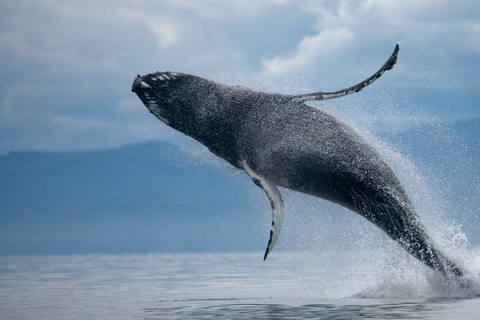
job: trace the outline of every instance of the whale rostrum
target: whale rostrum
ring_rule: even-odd
[[[265,192],[269,199],[272,209],[272,222],[270,235],[264,259],[270,254],[279,236],[283,220],[284,208],[282,197],[277,187],[286,188],[328,200],[343,206],[359,214],[382,230],[408,252],[428,266],[446,276],[461,276],[465,274],[460,267],[444,255],[428,234],[406,192],[393,172],[378,152],[350,127],[328,113],[304,103],[313,100],[326,100],[341,97],[361,90],[382,76],[385,71],[392,69],[396,62],[399,49],[398,43],[392,54],[376,73],[355,85],[336,91],[316,92],[297,95],[259,92],[244,87],[223,85],[201,77],[177,72],[158,72],[136,77],[131,88],[154,116],[169,126],[195,139],[207,147],[211,152],[247,174],[253,182]]]

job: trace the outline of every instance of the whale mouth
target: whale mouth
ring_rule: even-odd
[[[138,75],[133,82],[131,91],[137,94],[137,95],[144,104],[150,111],[154,115],[163,122],[169,125],[169,122],[166,111],[162,106],[163,96],[165,92],[170,86],[174,82],[182,75],[180,73],[168,72],[157,72],[152,74],[148,74],[143,76]]]
[[[137,75],[132,85],[131,91],[137,93],[137,94],[143,90],[149,89],[152,90],[163,88],[169,86],[170,82],[179,78],[181,73],[172,72],[168,71],[166,72],[157,72],[152,74],[148,74],[143,76]]]

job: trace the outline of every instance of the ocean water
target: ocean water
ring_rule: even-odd
[[[213,253],[167,254],[12,256],[0,257],[0,319],[214,319],[480,319],[480,301],[475,266],[479,266],[479,252],[469,252],[466,264],[472,272],[470,286],[449,282],[407,256],[393,250],[380,252],[362,252],[320,251],[296,253],[274,252],[264,263],[261,253]]]

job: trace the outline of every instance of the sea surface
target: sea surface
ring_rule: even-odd
[[[350,252],[332,251],[328,252],[273,252],[264,263],[262,253],[214,253],[95,255],[11,256],[0,257],[0,319],[187,319],[416,319],[480,319],[480,299],[478,295],[478,276],[471,276],[469,285],[449,282],[399,251],[394,253]],[[476,257],[469,262],[473,269],[480,263]]]

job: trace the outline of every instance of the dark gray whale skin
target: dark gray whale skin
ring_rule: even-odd
[[[427,233],[402,185],[378,152],[350,127],[326,112],[305,104],[305,100],[322,100],[330,94],[338,96],[345,95],[339,93],[354,87],[331,93],[320,93],[300,95],[292,95],[258,92],[244,87],[223,85],[200,77],[181,73],[159,72],[135,78],[132,89],[153,114],[173,128],[195,139],[207,147],[213,153],[239,169],[245,170],[245,164],[259,176],[274,185],[298,191],[337,203],[361,215],[378,227],[417,259],[447,277],[461,276],[465,273],[438,249]],[[396,61],[387,61],[385,71],[390,69]],[[369,84],[362,83],[360,89]],[[272,207],[276,206],[271,199]]]

